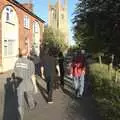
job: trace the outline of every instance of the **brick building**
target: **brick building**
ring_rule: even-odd
[[[40,18],[35,15],[32,11],[32,4],[21,4],[15,0],[0,0],[0,72],[4,72],[9,70],[13,68],[16,60],[18,56],[19,50],[25,47],[26,46],[28,46],[28,50],[30,50],[31,47],[34,46],[37,53],[38,55],[40,52],[40,45],[43,39],[44,23],[44,21]]]

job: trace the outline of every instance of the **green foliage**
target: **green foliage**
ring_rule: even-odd
[[[120,118],[120,111],[119,113],[120,109],[120,82],[119,80],[116,84],[115,79],[115,70],[112,70],[111,74],[112,78],[111,80],[110,77],[110,72],[108,70],[108,66],[104,64],[102,66],[99,64],[94,64],[90,65],[90,72],[89,76],[92,82],[93,94],[96,99],[96,100],[98,103],[100,110],[101,115],[106,119],[104,120],[119,120]]]
[[[85,48],[88,48],[88,50],[94,52],[94,53],[101,52],[108,52],[116,54],[114,55],[119,55],[120,51],[120,40],[119,42],[120,34],[120,13],[119,15],[120,7],[120,1],[118,0],[78,0],[78,2],[76,5],[76,9],[75,9],[73,22],[74,26],[74,35],[76,42],[76,43],[80,43],[81,46]]]
[[[68,46],[67,45],[64,40],[64,35],[58,30],[57,30],[50,28],[45,28],[44,35],[43,34],[44,38],[43,43],[46,47],[51,48],[53,48],[57,51],[65,51],[63,50],[67,49]]]

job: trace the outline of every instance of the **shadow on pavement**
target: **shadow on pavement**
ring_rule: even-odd
[[[67,76],[65,76],[64,81],[64,88],[62,88],[62,91],[67,95],[72,98],[75,98],[74,92],[74,88],[72,83],[74,82],[70,82],[73,80],[69,77]],[[66,79],[67,77],[67,81]]]
[[[14,86],[14,82],[10,79],[12,78],[7,78],[6,83],[4,86],[5,91],[4,96],[4,109],[3,116],[3,120],[19,120],[20,118],[18,110],[18,101],[17,94],[17,90]]]
[[[43,87],[40,85],[41,84],[37,82],[37,85],[41,93],[41,94],[47,103],[47,98],[48,100],[47,95],[47,90]]]
[[[67,89],[66,88],[62,88],[62,90],[64,93],[72,98],[76,97],[74,95],[74,94]]]
[[[88,84],[88,79],[85,80],[85,85],[84,96],[83,94],[82,98],[76,98],[75,95],[74,89],[72,84],[71,79],[69,80],[65,80],[65,88],[63,90],[64,93],[70,97],[69,102],[69,103],[66,110],[67,110],[66,119],[67,120],[102,120],[99,115],[98,112],[96,103],[94,99],[95,98],[92,98],[91,90],[89,85],[91,84]]]
[[[63,81],[65,82],[63,83],[71,89],[74,90],[73,85],[67,81]]]

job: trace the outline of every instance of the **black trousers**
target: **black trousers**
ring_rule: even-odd
[[[48,102],[52,101],[53,88],[53,78],[51,76],[47,76],[46,79],[47,83],[47,87],[48,97]]]
[[[63,87],[64,85],[64,70],[62,70],[64,69],[60,70],[60,83]]]

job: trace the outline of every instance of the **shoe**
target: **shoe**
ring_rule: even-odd
[[[32,110],[36,108],[37,104],[37,102],[35,102],[34,105],[34,107],[31,107],[28,109]]]
[[[54,102],[53,101],[49,101],[48,104],[53,104]]]
[[[80,98],[81,100],[82,97],[83,96],[78,94],[77,97],[78,98]]]
[[[75,94],[77,98],[78,95],[78,90],[75,90]]]
[[[64,86],[61,86],[61,88],[64,92]]]
[[[37,102],[35,100],[34,107],[35,109],[37,105]]]
[[[60,85],[62,89],[64,89],[64,85],[62,84]]]

